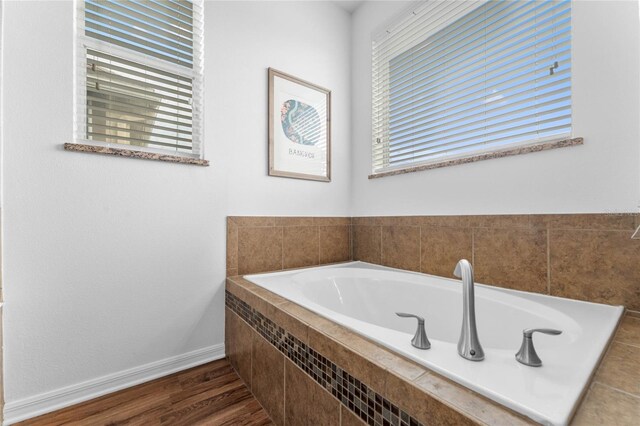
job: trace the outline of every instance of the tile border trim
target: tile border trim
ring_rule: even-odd
[[[194,165],[208,167],[209,165],[209,160],[172,155],[139,151],[128,149],[113,148],[104,146],[98,146],[86,144],[74,143],[64,143],[64,151],[91,153],[121,157],[167,162],[172,163]]]
[[[247,303],[225,289],[225,306],[247,323],[249,326],[310,377],[319,385],[330,393],[345,407],[370,426],[425,426],[406,412],[328,359],[256,310]]]

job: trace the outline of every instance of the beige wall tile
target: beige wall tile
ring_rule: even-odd
[[[467,228],[471,226],[471,220],[472,216],[462,216],[456,215],[452,216],[451,215],[447,216],[421,216],[418,221],[420,226],[427,227],[448,227],[463,228]]]
[[[575,229],[608,230],[632,230],[634,225],[634,220],[633,215],[629,214],[565,214],[563,215],[536,215],[536,220],[540,220],[547,225],[549,229]]]
[[[286,359],[285,364],[285,413],[287,425],[332,426],[340,424],[340,402],[330,394],[290,361]]]
[[[387,266],[414,271],[420,271],[420,228],[413,226],[382,226],[382,248],[381,263]]]
[[[309,405],[308,422],[309,426],[313,425],[322,426],[332,426],[340,424],[340,404],[338,400],[333,397],[330,393],[318,384],[313,381],[307,376],[310,383],[309,386]]]
[[[422,390],[416,384],[408,382],[400,378],[393,373],[389,371],[386,382],[386,391],[385,396],[400,408],[406,411],[419,421],[426,425],[472,425],[474,422]]]
[[[251,390],[251,368],[252,358],[251,354],[252,346],[252,328],[247,324],[237,315],[228,309],[225,309],[225,351],[232,365],[246,384]]]
[[[421,216],[389,216],[385,217],[377,218],[382,226],[420,226],[422,221]]]
[[[347,226],[351,224],[351,217],[313,217],[313,224],[317,226]]]
[[[324,356],[330,359],[350,374],[359,379],[371,388],[379,393],[384,392],[385,376],[385,368],[370,361],[361,356],[354,351],[340,344],[335,340],[325,334],[310,327],[309,330],[309,345]]]
[[[314,324],[314,329],[320,331],[332,339],[350,348],[362,357],[383,367],[393,371],[399,376],[409,380],[413,380],[420,376],[426,371],[425,368],[406,359],[385,348],[382,347],[354,332],[329,320],[320,324]]]
[[[285,360],[285,425],[309,425],[309,412],[310,388],[312,380],[301,370],[289,360]],[[310,408],[315,410],[315,407]]]
[[[353,259],[377,264],[381,264],[381,227],[377,226],[361,226],[353,226]]]
[[[640,241],[631,240],[628,231],[591,231],[569,230],[551,230],[550,235],[550,257],[551,295],[611,304],[621,304],[632,310],[640,310],[640,248]]]
[[[382,225],[382,223],[384,219],[383,217],[376,217],[373,216],[369,217],[356,217],[352,218],[352,225],[373,226],[377,226]]]
[[[624,391],[640,397],[640,364],[640,352],[637,347],[613,341],[596,375],[595,380],[604,384]]]
[[[474,230],[474,262],[475,278],[477,282],[513,289],[543,293],[547,293],[548,286],[547,253],[547,235],[545,230],[525,229],[501,229],[481,228]]]
[[[338,262],[350,260],[351,256],[350,243],[350,226],[340,225],[342,226],[323,226],[319,227],[319,263],[322,264]]]
[[[615,341],[619,342],[640,347],[640,318],[635,317],[627,315],[626,314],[622,321],[615,337]]]
[[[268,342],[252,330],[253,339],[252,358],[252,373],[251,390],[256,398],[265,409],[275,424],[279,426],[284,425],[284,399],[285,395],[284,384],[284,356]]]
[[[285,227],[283,239],[283,264],[285,269],[311,266],[319,264],[319,229],[315,226],[297,226],[295,227]]]
[[[508,425],[512,426],[533,424],[529,420],[494,403],[468,389],[458,385],[451,381],[435,373],[428,372],[414,382],[416,387],[427,395],[440,401],[447,401],[448,406],[454,406],[460,412],[435,405],[436,419],[435,424],[454,424],[477,423],[491,425]],[[458,419],[466,414],[469,418]]]
[[[602,426],[606,425],[627,426],[636,426],[640,417],[640,398],[627,394],[597,383],[595,383],[589,392],[579,409],[571,424],[574,426]]]
[[[283,308],[294,303],[286,301],[282,305],[276,305],[269,304],[267,307],[266,317],[270,319],[303,342],[308,342],[308,326],[304,323],[293,316]]]
[[[453,271],[458,261],[462,259],[466,259],[472,262],[472,230],[468,228],[423,227],[421,231],[421,272],[446,277],[453,277]]]
[[[274,226],[275,222],[275,217],[267,216],[230,216],[229,218],[234,222],[240,227],[249,227],[270,226]]]
[[[265,300],[243,285],[239,284],[239,283],[229,279],[227,279],[226,284],[226,290],[232,294],[236,296],[247,303],[255,309],[264,315],[266,315],[267,309],[267,304]],[[257,286],[251,283],[251,287],[256,288]],[[249,282],[242,280],[241,282],[244,284]]]
[[[275,226],[314,226],[314,217],[274,217]]]
[[[477,215],[468,217],[469,225],[473,227],[486,228],[520,229],[531,227],[531,215]]]
[[[233,276],[229,274],[233,270],[237,271],[238,265],[238,227],[234,221],[227,217],[227,231],[226,260],[227,276]]]
[[[240,227],[238,230],[238,273],[241,275],[260,272],[279,270],[283,268],[282,259],[283,228],[277,227]]]

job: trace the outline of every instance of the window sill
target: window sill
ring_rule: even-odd
[[[583,138],[579,137],[553,141],[543,142],[500,150],[492,152],[478,154],[467,157],[458,158],[437,162],[377,173],[369,175],[368,178],[372,179],[409,173],[469,163],[492,159],[543,151],[560,148],[575,146],[583,144]]]
[[[63,148],[67,151],[71,151],[116,156],[129,158],[133,158],[166,162],[202,166],[207,167],[210,165],[208,160],[193,158],[164,154],[146,152],[127,149],[119,149],[93,145],[73,143],[65,143]]]

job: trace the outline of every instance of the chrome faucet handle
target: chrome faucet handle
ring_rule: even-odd
[[[523,340],[520,348],[515,356],[517,361],[525,365],[535,367],[540,367],[543,363],[536,353],[532,338],[534,332],[538,332],[550,335],[560,335],[563,331],[554,329],[546,329],[527,329],[523,330]]]
[[[418,321],[418,326],[415,334],[411,341],[413,346],[419,349],[425,350],[431,347],[430,341],[429,341],[425,331],[425,322],[424,318],[417,315],[406,313],[402,313],[398,312],[396,313],[399,317],[408,318],[416,318]]]

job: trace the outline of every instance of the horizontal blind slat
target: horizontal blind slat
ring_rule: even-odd
[[[190,151],[191,147],[190,145],[173,143],[168,143],[157,141],[117,135],[117,136],[96,132],[87,131],[87,133],[89,140],[100,141],[108,143],[116,143],[121,144],[123,143],[137,146],[146,147],[150,145],[172,148],[178,148]]]
[[[406,58],[391,58],[393,63],[389,70],[400,76],[405,75],[404,69],[413,72],[413,66],[416,62],[427,63],[435,61],[441,61],[444,56],[451,60],[465,55],[479,45],[484,44],[487,50],[495,47],[495,43],[499,43],[504,39],[504,35],[509,33],[509,40],[546,23],[551,19],[566,14],[566,9],[557,10],[558,6],[547,9],[538,10],[543,6],[540,5],[530,10],[522,11],[522,7],[538,4],[540,2],[530,2],[525,6],[521,6],[505,15],[500,14],[510,9],[503,10],[494,17],[495,21],[471,28],[452,37],[436,43],[426,43],[416,46]],[[553,13],[544,20],[538,21],[540,14],[532,14],[537,10],[542,13]],[[500,26],[492,31],[488,31],[488,27],[497,22]],[[504,2],[516,6],[523,2]]]
[[[158,69],[159,68],[129,60],[104,52],[99,52],[93,49],[87,49],[88,61],[99,61],[95,63],[107,62],[115,70],[121,71],[137,75],[141,75],[149,79],[153,79],[160,82],[167,81],[169,85],[175,82],[185,83],[187,88],[191,88],[192,78]]]
[[[465,137],[479,137],[486,134],[485,127],[497,128],[518,122],[530,123],[532,118],[535,118],[536,123],[542,122],[541,117],[548,116],[556,117],[560,113],[565,113],[567,110],[566,104],[552,108],[527,112],[522,110],[520,116],[503,115],[486,120],[479,120],[451,129],[446,129],[436,128],[437,131],[421,133],[419,138],[407,138],[394,140],[390,147],[388,153],[403,152],[414,147],[427,145],[431,142],[436,140],[441,141],[451,139],[459,140]]]
[[[102,124],[97,124],[90,121],[87,125],[94,133],[101,133],[95,130],[97,129],[102,129],[102,133],[106,135],[114,135],[108,132],[115,132],[115,136],[117,137],[117,133],[125,133],[130,136],[142,140],[145,138],[149,138],[149,140],[157,140],[159,139],[165,143],[172,143],[172,141],[178,141],[188,143],[192,143],[190,138],[181,137],[178,132],[174,132],[175,135],[164,134],[142,130],[127,128],[127,129],[117,126]],[[126,124],[123,121],[122,124]],[[141,128],[144,127],[142,124]]]
[[[87,105],[88,109],[90,109],[104,112],[103,116],[108,119],[110,114],[120,117],[125,116],[129,116],[137,119],[132,122],[139,122],[138,119],[145,120],[150,120],[154,122],[156,126],[160,123],[164,123],[173,126],[177,125],[182,126],[186,126],[192,128],[196,127],[192,123],[190,117],[181,117],[169,115],[164,117],[161,111],[151,110],[158,113],[155,115],[149,115],[141,114],[142,111],[135,112],[117,108],[119,106],[111,104],[106,107],[99,106],[92,102]]]
[[[514,56],[520,56],[536,54],[537,55],[545,51],[553,49],[563,43],[570,41],[570,25],[545,28],[540,32],[531,33],[520,39],[509,39],[495,45],[490,53],[487,49],[478,49],[476,53],[456,63],[428,63],[418,69],[407,79],[389,79],[397,91],[396,95],[403,93],[403,88],[412,88],[420,86],[420,82],[427,81],[432,82],[431,78],[443,73],[446,64],[448,80],[455,80],[466,73],[478,71],[488,64],[495,66],[501,62],[514,60]]]
[[[540,67],[542,68],[519,72],[523,69],[519,68],[508,73],[494,77],[492,82],[481,82],[459,87],[456,91],[437,90],[427,96],[407,98],[409,103],[401,106],[397,106],[390,118],[406,115],[408,110],[414,114],[426,110],[431,110],[445,105],[449,106],[466,104],[476,102],[499,94],[503,97],[510,96],[513,91],[523,87],[530,87],[542,89],[564,84],[570,77],[571,68],[567,67],[555,73],[555,78],[551,80],[544,80],[544,74],[548,72],[547,66]],[[497,77],[502,79],[496,81]]]
[[[409,153],[406,153],[401,156],[385,156],[393,161],[398,161],[398,158],[407,158],[409,157],[416,158],[416,154],[420,154],[421,158],[427,155],[424,151],[435,150],[445,151],[462,147],[466,147],[470,145],[479,145],[483,143],[492,142],[499,140],[506,140],[513,139],[522,135],[536,134],[542,131],[552,129],[556,129],[560,131],[566,128],[565,124],[561,122],[559,124],[557,120],[544,123],[535,129],[532,129],[526,125],[514,126],[510,128],[485,134],[482,138],[478,137],[470,137],[454,141],[439,143],[435,143],[429,146],[424,146]]]
[[[139,2],[131,0],[124,1],[118,0],[85,0],[85,34],[90,37],[110,43],[192,69],[194,60],[193,43],[194,28],[192,19],[178,18],[179,14],[173,13],[168,13],[165,5],[149,1]]]
[[[192,101],[190,81],[181,76],[163,72],[159,75],[155,69],[94,50],[87,50],[87,62],[91,68],[87,70],[86,89],[86,130],[88,139],[110,143],[120,143],[139,146],[160,147],[192,151],[194,130]]]
[[[190,125],[176,122],[168,122],[173,127],[166,127],[157,123],[167,123],[162,121],[161,121],[156,117],[138,117],[142,120],[153,120],[155,124],[146,126],[143,121],[135,121],[122,118],[120,117],[125,114],[114,112],[114,110],[104,109],[99,109],[102,111],[107,113],[99,117],[106,123],[112,123],[116,124],[120,123],[128,125],[135,125],[149,129],[145,131],[153,134],[152,130],[157,129],[161,131],[170,132],[186,135],[192,135],[192,131],[187,129],[191,129]],[[89,108],[98,110],[99,108],[92,106]]]
[[[447,122],[442,126],[434,125],[430,127],[422,127],[410,133],[406,133],[401,135],[394,134],[392,147],[397,148],[417,140],[422,141],[432,134],[427,132],[432,129],[438,129],[442,131],[452,128],[463,129],[475,124],[479,124],[483,123],[488,124],[500,117],[508,117],[512,114],[523,113],[532,109],[528,106],[517,109],[513,109],[513,103],[504,107],[497,108],[498,111],[508,109],[507,112],[490,115],[484,112],[479,112],[475,114],[455,118]],[[565,96],[542,102],[537,104],[537,110],[531,112],[534,116],[540,108],[544,108],[540,111],[546,111],[545,107],[550,107],[553,105],[562,104],[562,107],[554,107],[564,109],[566,105],[570,105],[571,96]],[[530,102],[531,98],[519,102],[524,103]],[[430,124],[436,122],[435,120],[425,124]],[[493,111],[486,111],[489,113]]]
[[[118,21],[101,16],[87,9],[85,14],[85,18],[90,24],[90,28],[97,30],[104,33],[109,33],[109,29],[118,29],[113,32],[119,34],[121,38],[133,37],[137,40],[147,40],[159,46],[164,46],[172,49],[176,51],[181,51],[191,55],[193,54],[193,46],[189,44],[180,41],[178,38],[158,32],[147,31],[139,28],[124,24]]]

